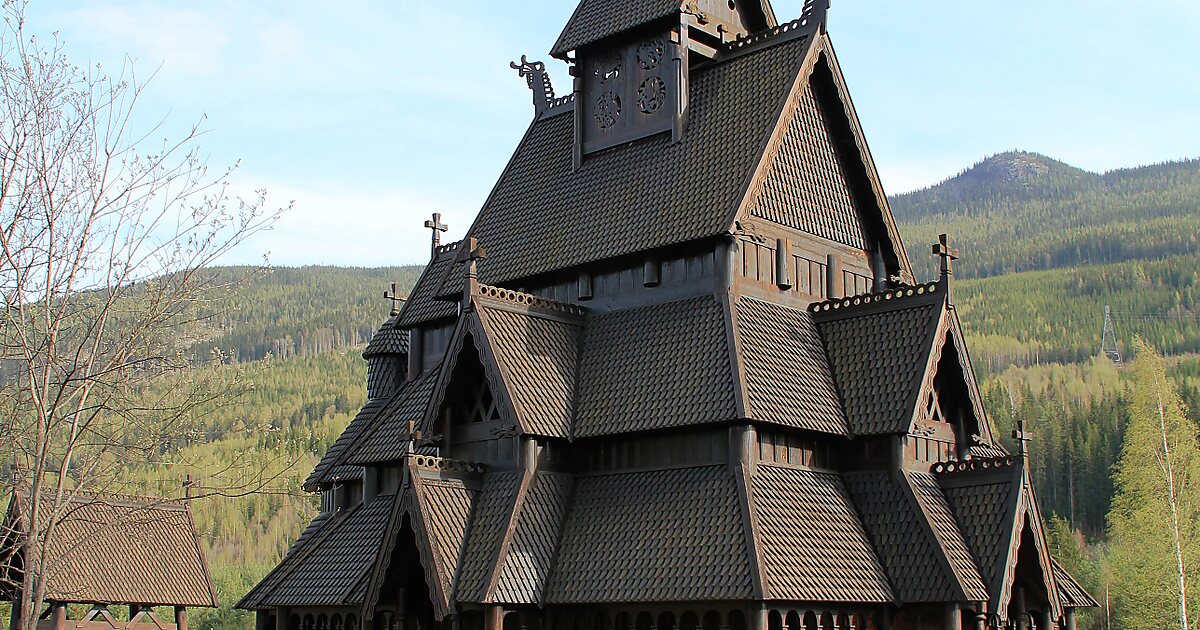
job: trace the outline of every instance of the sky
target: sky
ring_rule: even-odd
[[[571,89],[566,66],[547,54],[574,7],[574,0],[441,1],[181,0],[35,0],[26,13],[32,33],[57,33],[73,63],[119,72],[126,63],[147,84],[134,119],[143,128],[173,138],[198,121],[205,132],[199,143],[212,166],[238,165],[231,182],[240,191],[268,190],[270,204],[295,203],[273,229],[241,245],[224,263],[319,264],[374,266],[422,263],[428,258],[428,233],[421,225],[436,210],[450,226],[447,239],[462,237],[534,115],[530,92],[508,63],[524,54],[546,61],[560,95]],[[1200,3],[1190,0],[1014,0],[1006,2],[833,0],[827,27],[887,193],[915,190],[948,178],[988,155],[1012,149],[1035,151],[1094,172],[1200,156]],[[772,0],[780,22],[798,17],[803,0]]]

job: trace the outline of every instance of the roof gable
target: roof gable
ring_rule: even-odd
[[[889,275],[911,283],[914,277],[898,231],[828,36],[822,32],[814,36],[802,67],[780,113],[756,167],[751,186],[728,219],[727,231],[752,216],[758,217],[861,250],[880,249]]]
[[[121,603],[216,607],[217,599],[189,506],[184,501],[78,492],[55,504],[50,497],[44,498],[41,509],[52,518],[56,529],[45,545],[48,561],[43,575],[46,599],[78,603]],[[0,542],[3,547],[30,530],[27,495],[13,493],[3,524],[6,539]],[[19,574],[21,564],[19,557],[5,555],[0,575]]]
[[[675,16],[674,24],[678,27],[681,8],[693,15],[707,11],[712,1],[704,2],[673,0],[581,0],[550,51],[551,56],[563,58],[567,53],[638,27],[660,21],[668,22],[665,18]],[[736,3],[730,3],[745,24],[753,31],[775,26],[775,15],[768,0],[743,0]]]

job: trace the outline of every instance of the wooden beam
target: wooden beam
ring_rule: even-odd
[[[174,609],[175,622],[177,630],[187,630],[187,608],[184,606],[176,606]]]

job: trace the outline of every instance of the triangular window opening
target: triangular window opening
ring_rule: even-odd
[[[464,340],[443,399],[440,419],[444,455],[454,459],[490,463],[510,462],[514,456],[511,441],[513,422],[503,408],[503,401],[491,388],[478,352],[469,334]]]
[[[961,358],[958,354],[953,334],[948,332],[943,340],[940,356],[936,369],[932,390],[924,404],[923,417],[928,424],[936,429],[938,433],[955,442],[953,450],[959,459],[965,458],[972,445],[980,434],[980,426],[975,411]]]
[[[429,629],[435,628],[432,600],[418,547],[422,542],[417,540],[410,518],[406,515],[403,520],[394,551],[390,560],[375,611],[375,628],[400,630]],[[402,629],[399,623],[400,619],[406,621]]]

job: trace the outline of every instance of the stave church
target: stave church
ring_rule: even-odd
[[[940,257],[939,278],[915,279],[826,30],[827,0],[809,0],[797,20],[779,23],[768,0],[581,0],[549,54],[570,66],[571,89],[557,94],[542,63],[523,58],[511,66],[533,94],[533,120],[463,240],[443,245],[441,217],[433,215],[431,258],[408,298],[399,303],[366,348],[368,402],[307,478],[305,489],[321,496],[321,510],[276,568],[237,605],[256,612],[258,630],[1075,630],[1076,611],[1097,604],[1050,555],[1020,430],[1012,450],[1000,444],[982,405],[954,302],[954,247],[944,236],[929,255]]]

